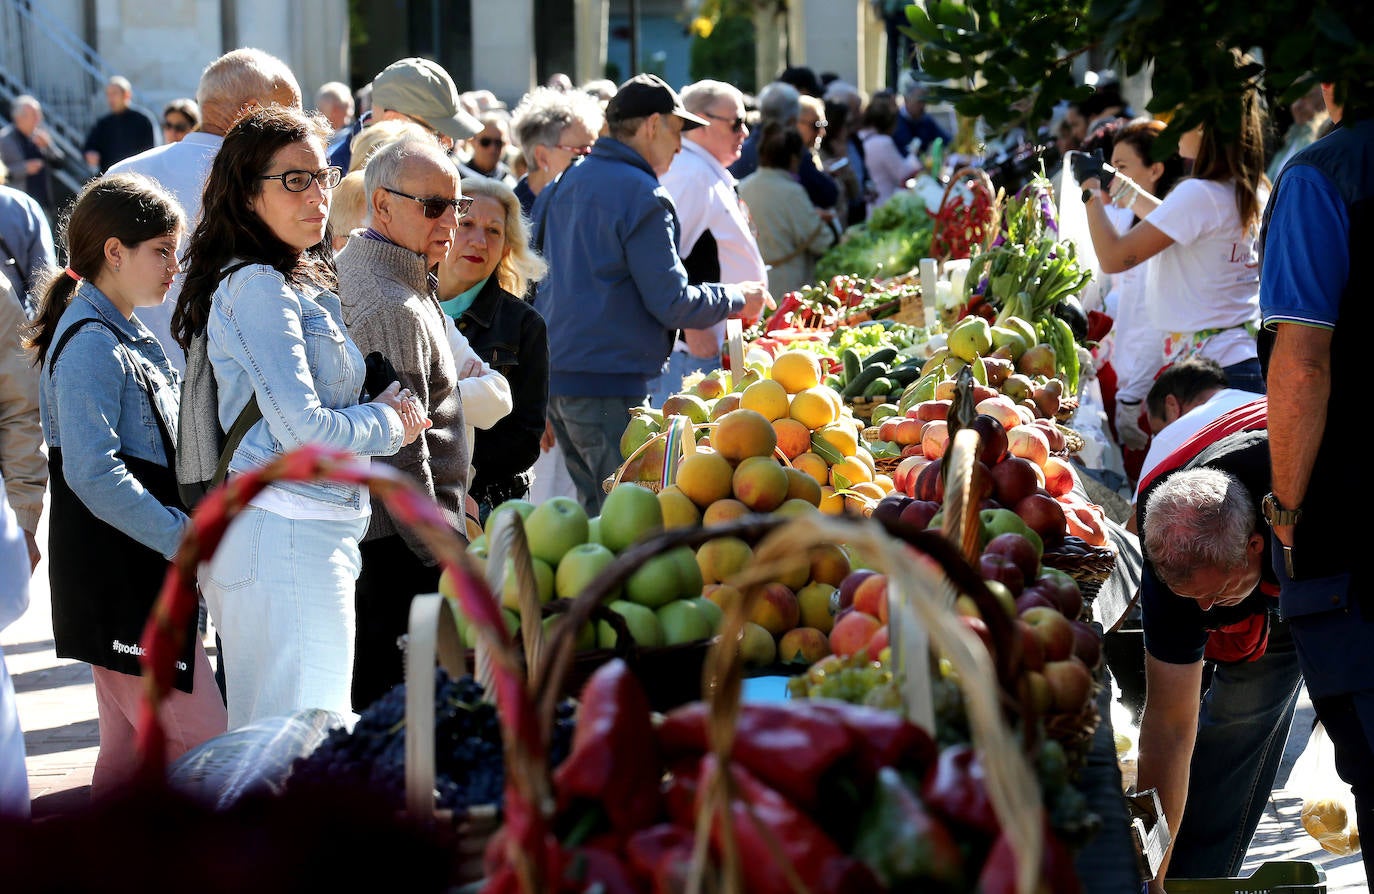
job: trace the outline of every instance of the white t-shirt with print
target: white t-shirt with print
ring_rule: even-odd
[[[1147,282],[1151,325],[1164,333],[1191,333],[1213,329],[1229,330],[1210,339],[1201,353],[1226,366],[1256,357],[1255,339],[1242,327],[1259,319],[1259,269],[1256,233],[1244,231],[1239,218],[1234,183],[1189,179],[1180,181],[1146,220],[1175,242],[1148,261]]]

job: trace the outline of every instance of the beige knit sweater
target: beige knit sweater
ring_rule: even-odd
[[[433,496],[456,531],[462,536],[470,451],[464,432],[464,420],[455,362],[443,323],[443,313],[432,291],[424,257],[395,244],[354,235],[336,257],[340,297],[348,332],[364,356],[377,350],[394,365],[403,388],[409,388],[421,400],[433,426],[393,456],[377,458],[412,476],[426,492]],[[366,541],[397,533],[398,528],[383,505],[374,501]],[[409,547],[429,565],[436,561],[409,530],[399,530]]]

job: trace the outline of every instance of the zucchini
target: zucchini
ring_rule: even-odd
[[[891,364],[897,358],[897,349],[890,347],[886,347],[878,350],[867,356],[863,361],[863,366],[867,367],[877,363]]]
[[[859,376],[863,365],[858,353],[852,348],[847,348],[841,353],[842,371],[841,376],[846,386]]]
[[[867,386],[864,391],[863,396],[867,398],[876,397],[886,397],[891,394],[897,387],[888,377],[878,377]]]
[[[904,387],[916,381],[920,378],[920,366],[915,364],[905,364],[900,366],[890,369],[887,376],[899,387]]]
[[[862,395],[870,384],[875,380],[881,377],[885,377],[888,370],[886,365],[879,363],[864,368],[856,375],[848,380],[841,397],[852,398]]]

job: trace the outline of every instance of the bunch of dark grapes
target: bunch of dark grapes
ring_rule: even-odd
[[[504,767],[500,722],[494,705],[484,700],[484,690],[470,675],[454,680],[441,668],[435,668],[435,795],[438,808],[459,811],[475,806],[501,803],[504,784]],[[322,785],[367,789],[398,810],[405,805],[405,686],[401,683],[367,708],[360,716],[352,731],[337,728],[308,756],[297,760],[290,778],[289,787]],[[557,706],[550,756],[552,766],[557,766],[569,753],[576,711],[574,702],[565,700]]]

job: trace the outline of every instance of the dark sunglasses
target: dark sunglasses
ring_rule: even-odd
[[[474,141],[483,148],[490,148],[493,146],[504,147],[505,142],[502,138],[484,137],[480,137]]]
[[[705,116],[714,120],[729,123],[732,131],[739,132],[743,130],[745,126],[745,121],[743,117],[728,117],[716,115],[708,112],[703,112]]]
[[[422,198],[384,186],[380,188],[390,193],[416,202],[422,206],[424,217],[428,219],[436,219],[440,217],[450,208],[454,209],[457,217],[461,218],[467,215],[474,201],[473,197],[466,196],[451,200],[436,197],[428,198]]]
[[[174,131],[180,133],[185,133],[193,130],[193,125],[187,122],[174,122],[170,120],[164,120],[161,126],[165,129]]]
[[[260,178],[264,180],[277,180],[281,181],[285,189],[291,192],[302,192],[308,189],[312,182],[317,182],[323,190],[330,190],[338,186],[343,176],[342,168],[335,166],[330,166],[315,172],[300,170],[289,170],[276,175],[266,175]]]

